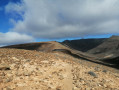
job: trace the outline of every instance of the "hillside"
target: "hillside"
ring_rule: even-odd
[[[96,47],[88,51],[88,53],[94,54],[97,55],[102,54],[104,55],[99,57],[103,57],[109,54],[114,54],[116,57],[118,55],[119,49],[119,36],[113,36],[109,38],[103,42],[103,43]]]
[[[75,57],[80,58],[86,59],[89,60],[95,60],[95,57],[89,54],[84,53],[80,51],[72,49],[67,46],[61,44],[61,43],[55,41],[52,41],[48,42],[43,42],[31,43],[21,44],[15,45],[5,46],[1,48],[12,48],[19,49],[32,50],[46,52],[61,52],[66,53]]]
[[[0,90],[86,90],[84,89],[89,90],[93,89],[96,90],[118,90],[119,88],[119,74],[114,72],[116,72],[119,71],[102,65],[100,65],[86,61],[81,60],[83,59],[78,59],[71,56],[70,55],[59,52],[54,52],[50,53],[34,51],[19,49],[7,49],[9,48],[3,49],[5,48],[0,48]]]
[[[60,52],[65,53],[79,59],[81,59],[95,63],[98,63],[99,64],[108,66],[117,68],[118,67],[113,64],[108,63],[110,62],[105,62],[98,60],[98,58],[91,54],[76,50],[71,48],[67,45],[65,45],[55,41],[52,41],[48,42],[44,42],[30,43],[22,44],[7,46],[1,48],[12,48],[19,49],[32,50],[44,52]]]
[[[79,50],[80,51],[85,52],[92,49],[96,47],[102,43],[103,43],[103,41],[107,39],[104,38],[102,39],[86,39],[72,40],[66,40],[62,42],[60,42],[64,45],[66,45],[73,49]]]
[[[105,38],[101,39],[85,39],[77,40],[65,41],[61,43],[64,45],[66,45],[71,48],[84,52],[90,55],[95,56],[96,60],[112,64],[115,66],[113,67],[119,68],[119,53],[118,55],[119,51],[119,36],[112,36],[112,37],[105,39],[107,38],[103,39]]]
[[[113,63],[117,65],[118,67],[119,65],[119,36],[113,36],[111,37],[103,42],[103,43],[96,47],[88,51],[88,53],[92,54],[99,58],[99,59],[104,61],[107,62]]]

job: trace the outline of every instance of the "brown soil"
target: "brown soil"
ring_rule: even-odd
[[[7,49],[1,48],[0,51],[0,90],[119,90],[119,74],[114,72],[116,72],[119,70],[114,69],[101,65],[75,58],[70,55],[60,52],[42,52],[19,49],[11,49],[5,48]]]

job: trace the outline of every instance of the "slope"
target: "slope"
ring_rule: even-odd
[[[118,67],[119,61],[119,36],[113,36],[111,37],[103,42],[103,43],[96,47],[88,51],[88,53],[92,54],[96,56],[101,60],[108,62],[117,64]]]
[[[100,39],[86,39],[72,40],[66,40],[62,42],[60,42],[64,45],[70,46],[69,47],[74,49],[77,50],[84,52],[85,52],[92,49],[96,47],[102,43],[104,43],[102,42],[106,39],[104,38]]]
[[[1,48],[14,48],[18,49],[33,50],[45,52],[63,52],[78,58],[81,58],[89,60],[90,58],[90,60],[94,60],[95,58],[95,57],[89,54],[84,53],[80,51],[72,49],[69,47],[65,45],[63,45],[55,41],[52,41],[48,42],[38,42],[34,43],[20,44],[17,45],[5,46]]]
[[[95,64],[90,64],[90,62],[86,62],[86,64],[84,64],[84,61],[74,58],[67,54],[57,52],[57,53],[40,52],[20,49],[11,49],[5,48],[7,49],[1,48],[0,49],[0,90],[81,90],[85,89],[92,90],[90,89],[99,90],[110,90],[108,89],[114,90],[118,90],[119,88],[119,74],[111,71],[106,68],[103,66]]]

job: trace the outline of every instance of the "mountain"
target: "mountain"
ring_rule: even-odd
[[[114,54],[115,56],[118,55],[119,49],[119,36],[113,36],[107,39],[102,43],[96,47],[90,50],[88,50],[88,53],[91,53],[96,55],[103,54],[103,56],[101,57],[103,57],[109,54]]]
[[[110,63],[111,64],[115,64],[115,66],[119,67],[119,53],[118,55],[119,51],[119,36],[113,36],[109,38],[97,39],[88,39],[74,40],[67,41],[69,40],[67,40],[61,43],[64,45],[66,45],[71,48],[81,51],[86,53],[91,54],[96,57],[97,60]]]
[[[94,55],[100,59],[101,60],[108,62],[115,63],[119,65],[119,36],[113,36],[109,38],[103,42],[103,43],[92,49],[87,51],[89,53]]]
[[[102,43],[103,43],[106,38],[101,38],[103,39],[86,39],[72,40],[66,40],[61,43],[64,45],[70,46],[69,47],[80,51],[85,52],[96,47]]]

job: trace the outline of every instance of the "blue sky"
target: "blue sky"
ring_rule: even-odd
[[[58,41],[62,41],[66,39],[95,38],[102,38],[109,37],[112,35],[119,35],[119,0],[75,0],[77,1],[71,0],[59,0],[53,1],[55,0],[21,0],[0,0],[0,46],[13,44],[24,43],[33,42],[38,41],[36,42],[43,41],[50,41],[54,40]]]
[[[9,21],[10,15],[9,14],[5,14],[4,7],[10,2],[14,2],[15,3],[21,1],[19,0],[0,0],[0,25],[1,23],[0,28],[0,32],[4,32],[2,33],[8,32],[9,28],[12,28],[12,26]]]
[[[1,23],[0,27],[0,31],[5,33],[6,32],[7,32],[10,27],[8,20],[9,20],[8,16],[6,15],[5,14],[3,9],[4,7],[8,2],[4,2],[8,0],[1,0],[0,3],[1,10],[0,11],[0,25]]]

